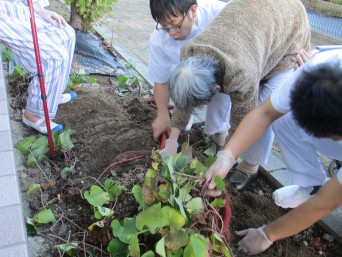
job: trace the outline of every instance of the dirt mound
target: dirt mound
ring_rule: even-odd
[[[75,130],[75,137],[77,138],[75,144],[80,162],[80,169],[82,173],[96,177],[101,174],[115,156],[123,152],[135,150],[150,150],[158,145],[153,140],[151,125],[155,115],[155,109],[150,105],[144,103],[142,98],[130,97],[119,98],[107,89],[100,89],[82,88],[77,91],[78,95],[78,99],[64,106],[60,107],[56,120],[61,123],[67,128],[71,128]]]

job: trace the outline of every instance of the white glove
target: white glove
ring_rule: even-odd
[[[55,23],[56,20],[59,28],[61,25],[62,24],[65,28],[67,24],[66,22],[62,16],[54,12],[42,9],[38,13],[39,16],[46,20],[52,25],[56,24]]]
[[[173,155],[177,153],[177,150],[179,145],[177,141],[178,140],[172,139],[170,139],[170,138],[166,140],[164,150],[163,148],[160,152],[161,155],[165,154],[169,155]]]
[[[242,251],[250,255],[255,255],[260,253],[264,251],[270,247],[273,243],[273,242],[269,240],[264,232],[263,228],[265,227],[265,225],[257,229],[251,228],[249,229],[236,232],[237,236],[244,236],[244,238],[238,242],[238,246],[239,246],[238,250]]]
[[[206,181],[206,183],[209,183],[208,188],[208,190],[214,190],[216,186],[216,184],[214,178],[217,175],[223,178],[227,175],[229,171],[236,162],[234,157],[231,151],[229,150],[223,150],[217,152],[217,159],[207,171],[205,175]],[[208,194],[211,195],[209,192]]]

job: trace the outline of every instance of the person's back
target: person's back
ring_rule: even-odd
[[[189,113],[196,107],[207,104],[207,117],[211,117],[212,125],[208,127],[206,119],[205,132],[211,130],[206,128],[215,128],[219,135],[225,136],[222,129],[228,120],[230,128],[228,137],[232,135],[238,125],[248,112],[268,98],[273,91],[292,73],[296,61],[295,56],[300,49],[310,50],[310,28],[304,5],[298,0],[252,0],[248,1],[240,0],[232,0],[226,6],[205,29],[202,33],[185,44],[182,49],[180,64],[171,72],[169,80],[171,96],[177,109]],[[266,164],[272,148],[273,136],[273,131],[269,128],[259,140],[241,155],[243,160],[234,170],[229,179],[239,190],[243,190],[257,177],[259,165]],[[178,128],[184,127],[184,121],[174,112],[172,126]],[[230,96],[229,101],[222,96]]]
[[[182,47],[182,59],[192,56],[212,56],[219,64],[224,73],[223,87],[225,93],[231,94],[233,103],[231,124],[234,129],[249,110],[257,105],[258,87],[260,81],[269,79],[280,72],[294,67],[296,53],[302,48],[309,51],[310,45],[310,28],[304,6],[299,0],[252,0],[247,2],[243,0],[232,0],[206,28],[202,33]],[[242,103],[241,99],[249,99],[248,103]],[[235,97],[238,91],[239,97]]]

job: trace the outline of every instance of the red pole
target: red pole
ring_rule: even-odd
[[[27,0],[29,9],[30,11],[30,20],[33,39],[34,48],[35,54],[38,73],[39,83],[40,83],[41,97],[43,102],[45,118],[48,136],[49,145],[50,149],[50,153],[51,157],[55,156],[54,150],[54,146],[52,137],[52,133],[50,123],[47,104],[47,98],[45,89],[45,85],[43,75],[42,67],[41,63],[39,47],[37,34],[35,20],[33,7],[32,0]]]

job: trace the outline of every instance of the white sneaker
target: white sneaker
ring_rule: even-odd
[[[306,187],[306,188],[296,185],[289,185],[291,186],[286,186],[276,190],[273,193],[273,197],[275,201],[276,205],[277,205],[283,208],[295,208],[309,199],[314,196],[314,195],[318,190],[320,186],[314,186]]]
[[[67,103],[77,98],[78,96],[75,92],[71,92],[69,93],[64,93],[61,95],[61,99],[60,100],[59,105],[62,105]]]

